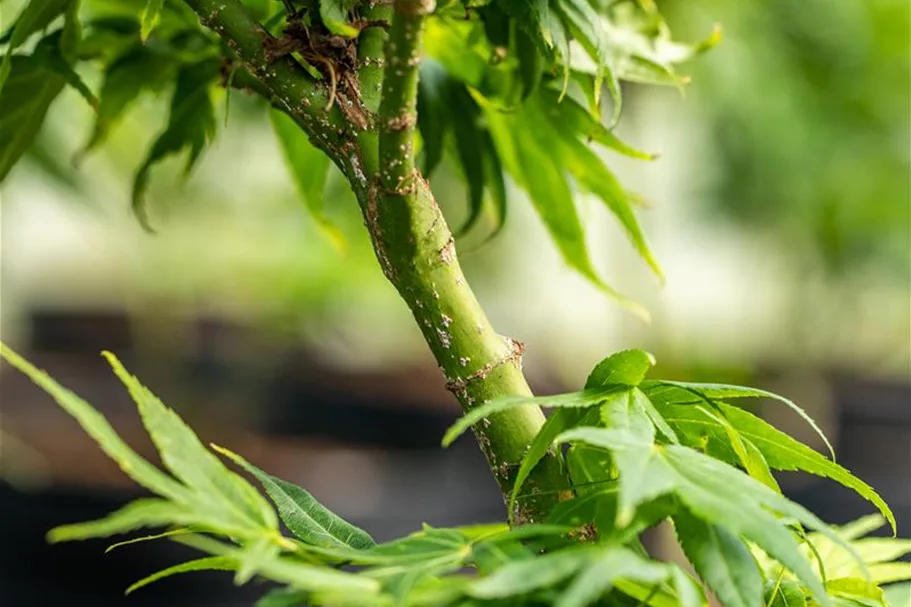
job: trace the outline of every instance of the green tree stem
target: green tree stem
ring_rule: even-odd
[[[428,184],[414,165],[417,83],[424,21],[433,9],[433,0],[396,0],[393,5],[377,2],[368,7],[369,19],[390,20],[388,35],[380,24],[366,29],[358,47],[360,99],[353,99],[358,120],[351,121],[351,107],[343,114],[336,105],[329,110],[326,85],[313,79],[288,56],[271,62],[263,47],[269,35],[249,16],[237,0],[185,0],[200,16],[201,22],[226,40],[250,72],[272,96],[272,104],[288,113],[316,144],[341,168],[354,190],[382,270],[407,303],[445,377],[448,388],[466,410],[500,396],[532,394],[521,370],[522,344],[496,333],[463,275],[456,253],[454,239]],[[539,407],[529,406],[496,415],[474,427],[477,440],[504,495],[509,496],[522,458],[545,419]],[[518,523],[542,520],[555,503],[572,494],[569,481],[555,453],[544,458],[526,482],[527,494],[520,497],[513,519]]]

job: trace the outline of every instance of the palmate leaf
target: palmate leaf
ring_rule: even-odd
[[[461,171],[468,187],[468,216],[461,228],[455,233],[457,237],[465,234],[473,228],[481,217],[488,199],[492,202],[495,221],[494,235],[503,226],[506,213],[506,191],[502,168],[499,157],[477,101],[460,81],[450,75],[440,62],[432,58],[421,62],[417,108],[418,114],[418,125],[423,143],[422,162],[425,176],[429,176],[441,161],[448,141],[447,136],[450,132],[455,145],[453,157]],[[447,40],[441,40],[437,44],[443,47]],[[470,76],[481,81],[481,76]],[[442,29],[440,36],[448,31]]]
[[[583,442],[607,449],[613,454],[620,472],[621,520],[624,507],[636,505],[661,495],[671,493],[696,516],[753,542],[796,574],[823,606],[830,603],[821,582],[800,550],[799,545],[790,529],[770,512],[776,512],[792,517],[804,525],[835,537],[819,519],[800,506],[788,500],[757,481],[724,463],[683,446],[675,445],[659,446],[626,430],[615,428],[587,428],[581,427],[565,432],[557,442]]]
[[[562,45],[561,24],[573,20],[575,31],[588,36],[600,36],[601,29],[587,24],[585,16],[593,10],[585,0],[564,0],[567,5],[551,11],[544,2],[542,12],[531,6],[527,11],[504,3],[492,3],[479,12],[481,19],[441,17],[430,21],[425,46],[431,60],[425,62],[419,93],[418,127],[426,144],[425,167],[432,170],[441,158],[444,134],[451,129],[455,134],[457,157],[469,189],[469,216],[463,231],[473,226],[481,213],[486,188],[495,203],[500,227],[506,206],[500,166],[524,189],[567,264],[639,316],[647,318],[646,310],[609,286],[600,278],[590,258],[581,219],[573,199],[573,182],[601,199],[627,232],[635,248],[660,278],[660,269],[645,240],[629,196],[605,164],[585,143],[590,139],[619,152],[639,158],[651,157],[621,142],[610,130],[568,97],[540,83],[541,71],[535,79],[528,71],[542,69],[541,54]],[[537,34],[531,34],[520,19],[511,33],[503,27],[504,13],[545,23]],[[561,165],[551,162],[555,146],[565,162]],[[546,31],[549,42],[527,40]],[[464,86],[453,89],[445,84],[453,79]],[[484,111],[483,120],[477,118],[478,105]],[[591,48],[604,46],[593,38]],[[600,84],[588,87],[594,92],[600,90]],[[509,46],[504,58],[497,55]],[[517,41],[524,40],[522,49]]]
[[[213,446],[217,451],[230,459],[259,480],[275,504],[282,519],[293,534],[305,542],[326,548],[347,547],[355,549],[365,549],[374,546],[375,542],[367,533],[339,517],[323,506],[305,490],[293,484],[268,474],[256,467],[240,456],[224,448]]]
[[[881,515],[870,515],[843,527],[834,528],[835,533],[841,538],[849,541],[853,554],[829,538],[817,533],[809,534],[807,540],[814,548],[825,569],[826,575],[832,578],[854,578],[865,579],[865,568],[869,575],[869,582],[884,584],[911,579],[911,563],[898,561],[911,552],[911,539],[899,538],[862,537],[887,523]],[[859,555],[861,564],[854,558],[854,554]]]
[[[601,19],[587,0],[552,0],[552,10],[561,17],[564,25],[570,33],[583,47],[594,62],[593,105],[598,106],[600,102],[600,92],[605,81],[613,102],[613,110],[610,122],[611,127],[617,124],[621,112],[622,100],[618,81],[613,69],[608,51],[608,41]],[[565,62],[569,62],[569,57],[564,57]]]
[[[144,423],[166,466],[177,478],[172,478],[151,464],[126,445],[102,416],[87,403],[62,387],[4,345],[0,344],[0,355],[50,394],[130,477],[166,500],[140,500],[101,520],[62,527],[52,531],[50,537],[54,541],[99,537],[143,527],[196,526],[237,538],[250,538],[265,535],[274,536],[277,531],[277,519],[270,505],[249,483],[223,466],[215,456],[204,448],[195,435],[181,420],[128,373],[112,355],[106,354],[116,373],[125,384],[136,401]]]
[[[784,404],[804,420],[822,440],[828,449],[833,461],[835,457],[834,450],[828,439],[815,422],[804,410],[789,399],[774,393],[760,389],[724,384],[698,383],[679,382],[664,380],[658,380],[642,387],[647,391],[649,398],[663,402],[686,403],[697,403],[701,401],[711,403],[715,401],[742,398],[760,398],[771,399]]]
[[[886,518],[895,531],[895,520],[890,508],[874,489],[844,468],[757,417],[739,408],[723,403],[717,403],[717,410],[723,418],[739,436],[748,449],[756,449],[769,468],[777,470],[802,471],[831,479],[853,490],[876,506]],[[683,438],[685,444],[698,448],[704,444],[709,453],[724,460],[737,464],[739,459],[734,449],[725,446],[730,445],[730,437],[727,430],[721,423],[693,405],[668,404],[665,398],[665,403],[656,405],[663,416]],[[653,393],[646,388],[647,393]]]

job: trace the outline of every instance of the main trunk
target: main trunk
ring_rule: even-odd
[[[369,184],[358,190],[358,198],[383,272],[407,303],[445,377],[447,387],[459,401],[464,411],[492,399],[509,395],[532,395],[522,371],[523,344],[495,332],[462,272],[451,232],[425,180],[415,174],[414,197],[388,196],[379,185]],[[538,406],[527,406],[498,414],[476,425],[475,436],[504,495],[510,494],[521,460],[545,419]],[[518,523],[543,520],[554,504],[571,493],[569,482],[554,454],[549,454],[536,468],[524,485],[524,495],[520,497],[514,519]]]
[[[531,394],[521,370],[522,344],[495,332],[461,272],[451,232],[427,184],[414,164],[417,86],[422,34],[427,15],[433,10],[434,0],[379,0],[364,3],[362,16],[372,23],[359,36],[356,84],[346,75],[346,87],[338,88],[334,82],[316,81],[290,56],[270,57],[264,47],[276,41],[252,18],[239,0],[183,0],[198,14],[201,23],[219,35],[258,85],[253,88],[274,105],[292,117],[311,140],[341,168],[355,192],[383,272],[404,298],[445,376],[448,387],[466,410],[500,396]],[[537,406],[528,406],[495,415],[477,425],[475,435],[505,496],[510,494],[522,459],[545,419]],[[528,492],[518,498],[513,520],[518,523],[543,520],[554,504],[572,493],[570,482],[553,452],[542,459],[525,483]]]

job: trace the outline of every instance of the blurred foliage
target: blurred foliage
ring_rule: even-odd
[[[873,263],[906,281],[911,267],[909,231],[911,190],[911,120],[911,67],[909,63],[909,4],[901,0],[880,0],[727,2],[708,0],[695,9],[693,2],[667,2],[675,21],[697,19],[693,31],[704,29],[699,16],[723,22],[725,37],[724,52],[711,53],[693,67],[695,100],[689,105],[705,119],[714,137],[717,189],[706,201],[705,213],[721,214],[756,230],[772,232],[777,242],[808,265],[835,277]]]

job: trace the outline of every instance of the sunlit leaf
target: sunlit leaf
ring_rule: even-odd
[[[643,318],[648,316],[646,310],[606,284],[598,275],[593,265],[587,248],[584,231],[573,198],[573,193],[563,167],[552,159],[554,142],[560,138],[547,123],[535,118],[535,114],[524,111],[507,116],[492,109],[486,113],[487,123],[499,154],[517,184],[526,190],[533,205],[553,239],[566,263],[631,311]]]
[[[770,591],[766,593],[765,601],[768,607],[808,607],[807,598],[800,583],[792,580],[783,580],[779,579],[776,583],[770,584]]]
[[[58,526],[48,532],[47,539],[52,543],[105,537],[125,533],[146,527],[160,527],[183,523],[194,523],[198,518],[192,511],[173,502],[154,498],[143,498],[135,501],[99,520]]]
[[[127,371],[113,354],[105,352],[105,356],[119,379],[124,383],[137,406],[144,425],[157,448],[164,464],[174,475],[209,501],[212,508],[217,508],[235,520],[240,527],[247,526],[260,527],[267,530],[277,528],[277,520],[271,507],[259,493],[245,480],[225,467],[218,458],[201,443],[196,435],[179,417]]]
[[[655,359],[652,354],[638,349],[632,349],[614,353],[601,361],[596,365],[587,378],[585,386],[588,390],[603,386],[620,385],[634,387],[640,384],[648,372],[655,364]]]
[[[776,470],[802,471],[831,479],[853,490],[876,506],[895,529],[895,520],[890,508],[874,489],[844,468],[757,417],[739,408],[722,403],[717,403],[718,410],[748,446],[755,446],[769,467]],[[726,457],[724,450],[712,449],[716,445],[723,445],[730,440],[727,430],[717,421],[695,407],[688,405],[667,405],[659,406],[662,414],[668,422],[686,437],[686,443],[695,447],[709,439],[709,450],[712,455],[737,463],[730,456],[735,454],[732,448]]]
[[[624,507],[634,507],[639,503],[671,492],[696,516],[753,542],[794,572],[810,589],[819,604],[830,605],[820,580],[801,552],[793,534],[771,511],[789,516],[838,540],[818,518],[800,506],[788,500],[752,478],[725,464],[686,447],[675,445],[655,445],[648,439],[617,428],[575,428],[558,437],[558,442],[580,441],[611,450],[620,472],[621,510],[619,519],[623,519]]]
[[[125,593],[130,594],[141,588],[160,580],[175,575],[186,573],[202,571],[230,571],[236,569],[237,564],[233,559],[225,557],[205,557],[176,565],[150,575],[138,581],[129,587]]]
[[[147,0],[141,16],[140,38],[144,43],[158,24],[163,6],[165,0]]]
[[[347,37],[354,37],[358,35],[359,31],[350,25],[348,14],[356,3],[352,0],[318,0],[320,18],[328,30],[336,34]]]
[[[0,341],[0,355],[10,364],[25,374],[36,384],[48,393],[68,413],[73,416],[87,434],[97,442],[104,452],[116,462],[126,474],[139,484],[158,494],[178,502],[185,501],[188,495],[187,489],[156,468],[132,450],[117,434],[104,417],[81,398],[61,386],[49,376],[21,357]]]
[[[693,383],[658,380],[643,386],[650,398],[668,402],[683,404],[704,401],[711,401],[741,398],[766,398],[781,402],[800,416],[815,432],[824,442],[834,460],[834,449],[814,420],[801,408],[792,401],[774,393],[759,389],[733,385],[702,383]]]

